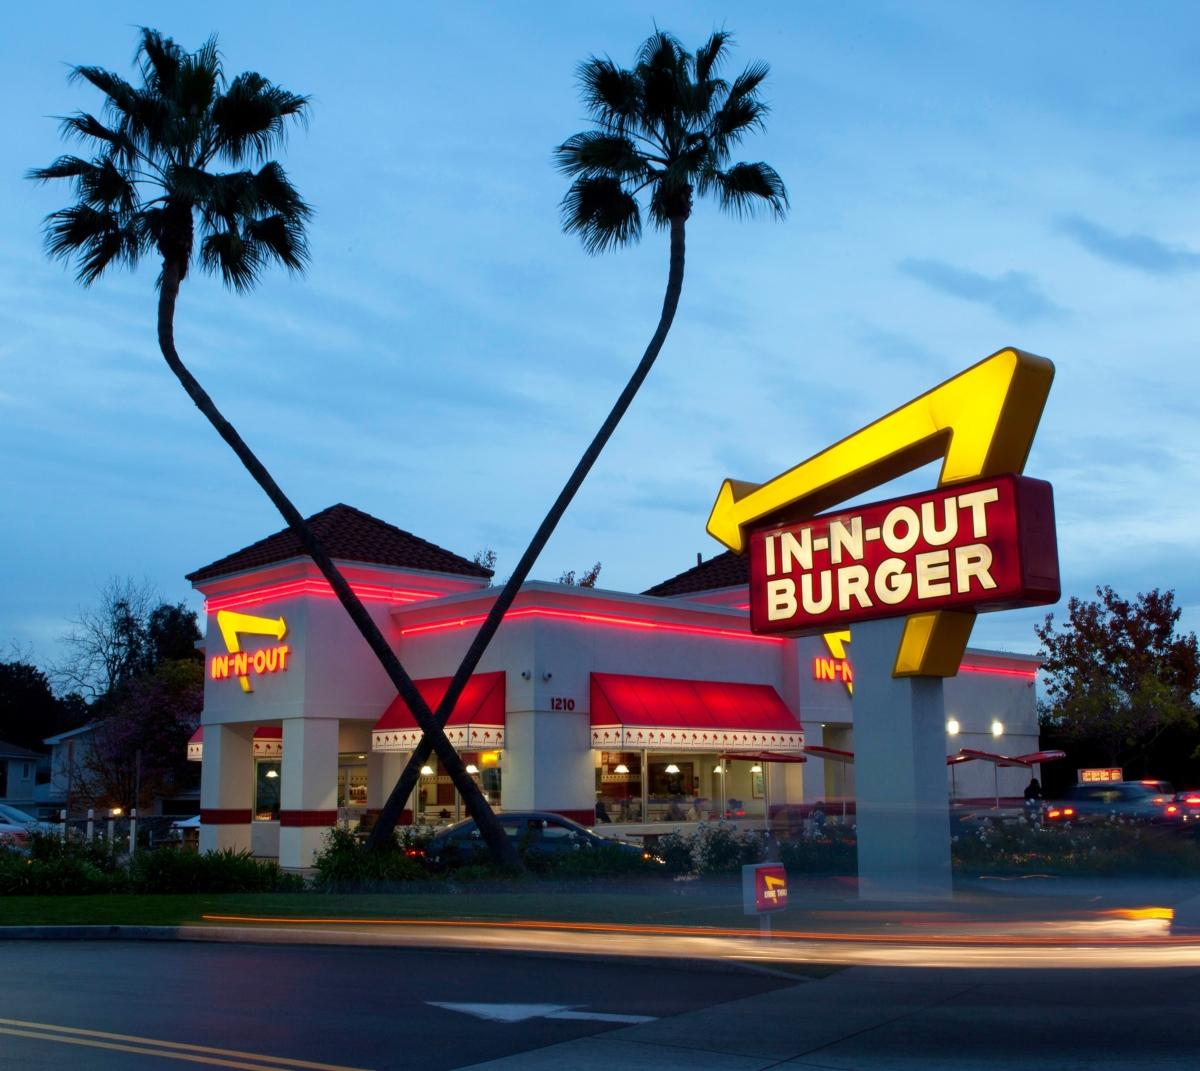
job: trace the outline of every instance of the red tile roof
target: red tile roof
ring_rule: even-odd
[[[333,559],[485,578],[492,576],[492,571],[355,508],[339,503],[308,518],[308,524]],[[197,582],[305,555],[298,539],[288,527],[187,575],[188,581]]]
[[[652,596],[667,597],[749,584],[749,556],[739,556],[730,551],[726,551],[646,590],[643,594]]]

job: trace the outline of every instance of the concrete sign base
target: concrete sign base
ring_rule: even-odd
[[[853,700],[856,801],[860,898],[875,900],[924,900],[949,898],[952,894],[948,802],[945,767],[945,720],[942,678],[927,677],[892,678],[891,674],[905,621],[897,619],[856,624],[852,632],[855,672]]]

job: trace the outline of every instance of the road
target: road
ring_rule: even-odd
[[[451,1069],[624,1027],[640,1018],[658,1019],[787,986],[788,980],[737,968],[722,972],[696,971],[683,962],[658,966],[427,949],[96,942],[0,942],[0,1069],[87,1069],[91,1071],[152,1071],[201,1066],[290,1069]],[[491,1007],[462,1012],[438,1004],[483,1004]],[[513,1004],[550,1006],[542,1009],[512,1009]],[[515,1021],[484,1019],[482,1013]]]

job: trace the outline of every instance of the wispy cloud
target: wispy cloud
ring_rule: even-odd
[[[1060,230],[1090,252],[1108,261],[1156,275],[1176,275],[1200,269],[1200,254],[1180,245],[1166,243],[1145,234],[1119,234],[1095,222],[1080,216],[1068,216],[1059,220],[1058,226]]]
[[[1042,292],[1035,278],[1028,273],[1011,271],[995,277],[982,274],[935,259],[908,258],[897,264],[900,271],[954,297],[988,306],[998,315],[1013,323],[1026,323],[1060,316],[1064,312]]]

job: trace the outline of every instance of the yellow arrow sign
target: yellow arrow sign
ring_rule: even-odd
[[[231,654],[241,651],[239,634],[272,636],[277,641],[281,641],[288,631],[284,617],[270,618],[222,610],[217,612],[217,624],[227,649]],[[251,686],[247,676],[239,676],[238,680],[244,692],[251,692]]]
[[[785,879],[780,878],[768,875],[764,876],[764,883],[768,889],[775,889],[786,885]]]
[[[1003,349],[762,485],[725,480],[706,524],[710,534],[736,553],[745,553],[748,528],[768,520],[804,519],[939,458],[944,459],[938,486],[1023,470],[1053,378],[1053,364],[1044,358],[1011,348]],[[909,616],[894,671],[896,675],[951,675],[955,673],[974,620],[974,614],[943,612]]]
[[[846,648],[851,641],[851,629],[828,632],[823,635],[824,641],[831,655],[835,658],[844,661],[848,659]],[[853,680],[845,680],[845,685],[849,694],[853,696]]]

